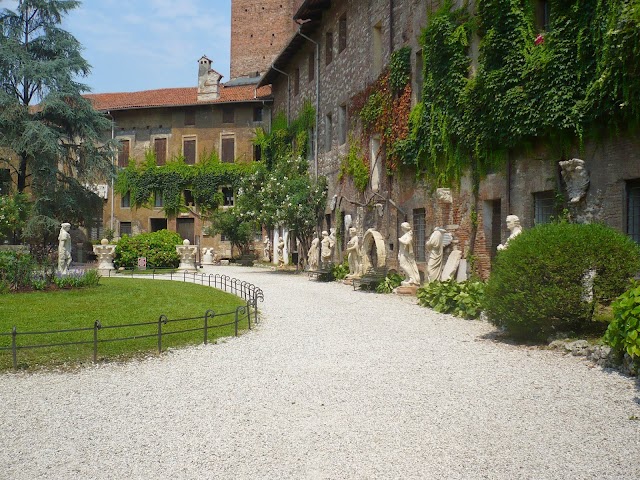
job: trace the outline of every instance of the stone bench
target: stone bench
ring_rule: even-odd
[[[376,287],[379,283],[385,279],[387,275],[387,270],[386,265],[385,267],[369,268],[361,277],[352,279],[352,284],[355,291],[357,288],[371,290]]]

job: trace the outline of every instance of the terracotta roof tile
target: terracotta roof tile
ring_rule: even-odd
[[[212,104],[248,101],[255,101],[255,85],[250,85],[227,87],[221,84],[219,99],[197,102],[197,87],[177,88],[172,88],[134,92],[128,92],[93,94],[85,94],[85,98],[89,99],[97,110],[120,110],[141,108]],[[271,86],[259,88],[257,92],[258,99],[268,98],[271,94]]]

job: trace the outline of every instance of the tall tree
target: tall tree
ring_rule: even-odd
[[[86,187],[99,181],[103,182],[113,174],[112,158],[115,150],[112,142],[103,142],[102,135],[110,129],[110,121],[106,116],[94,110],[89,101],[81,96],[90,89],[76,79],[88,76],[91,67],[81,55],[82,46],[70,33],[60,28],[61,19],[70,11],[79,6],[80,2],[75,0],[18,0],[15,10],[3,9],[0,13],[0,147],[12,153],[11,158],[3,160],[13,169],[17,179],[17,192],[30,192],[33,202],[32,215],[25,229],[25,236],[34,238],[43,237],[54,232],[62,221],[84,224],[90,223],[102,206],[100,198]]]

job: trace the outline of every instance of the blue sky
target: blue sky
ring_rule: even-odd
[[[84,47],[83,56],[92,66],[91,75],[82,80],[96,93],[148,90],[160,88],[197,86],[198,59],[204,54],[213,60],[213,68],[224,76],[223,81],[229,80],[230,26],[230,0],[83,0],[81,5],[64,20],[63,27],[74,35]],[[0,0],[0,7],[12,8],[18,3],[14,0]]]

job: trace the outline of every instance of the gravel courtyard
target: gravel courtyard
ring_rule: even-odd
[[[632,479],[640,472],[640,420],[640,388],[635,380],[588,364],[585,360],[551,351],[509,345],[492,340],[490,324],[441,315],[415,305],[415,299],[355,291],[343,284],[308,281],[306,276],[282,274],[256,268],[219,267],[215,270],[251,282],[265,290],[261,325],[249,334],[214,345],[194,347],[131,363],[90,366],[71,373],[0,374],[0,479],[480,479]]]

